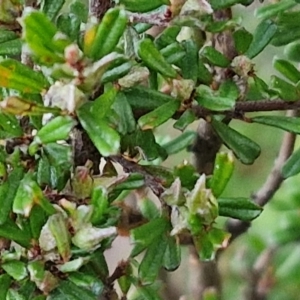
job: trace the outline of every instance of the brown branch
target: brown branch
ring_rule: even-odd
[[[157,13],[147,13],[149,14],[134,13],[128,12],[127,14],[131,23],[148,23],[146,24],[162,27],[166,27],[168,26],[170,22],[170,18],[168,18],[163,14],[161,12]]]
[[[112,5],[110,0],[89,0],[89,17],[94,17],[98,19],[96,20],[101,20],[104,15],[106,12],[111,6]]]
[[[271,261],[273,257],[276,250],[275,248],[268,248],[262,252],[256,260],[253,267],[247,275],[248,279],[248,284],[244,292],[245,300],[266,300],[269,292],[271,288],[274,284],[274,280],[272,272],[270,267]]]
[[[293,152],[295,142],[296,138],[296,135],[292,133],[286,132],[284,135],[281,148],[270,173],[265,182],[262,186],[257,192],[252,195],[253,200],[258,204],[262,206],[266,205],[272,198],[281,185],[284,180],[281,173],[282,168],[286,161],[290,156]],[[232,240],[247,231],[250,225],[250,223],[245,222],[237,220],[230,219],[227,224],[227,229],[232,235]],[[294,117],[299,114],[295,111],[289,111],[285,114],[290,117]]]
[[[234,109],[230,110],[220,111],[216,112],[202,107],[199,105],[195,105],[191,107],[197,118],[204,118],[212,114],[223,114],[228,117],[235,118],[240,118],[241,114],[245,113],[254,112],[280,111],[291,110],[300,110],[300,100],[292,102],[290,101],[286,101],[280,99],[272,100],[248,101],[240,101],[236,102]]]

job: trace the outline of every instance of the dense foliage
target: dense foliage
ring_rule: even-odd
[[[0,0],[0,176],[0,238],[1,252],[0,299],[133,299],[160,299],[158,276],[162,268],[171,271],[177,269],[181,261],[181,243],[193,244],[201,261],[214,260],[217,252],[223,250],[238,233],[217,225],[219,215],[236,219],[246,226],[261,214],[263,202],[250,195],[221,197],[231,177],[236,159],[245,164],[253,164],[262,151],[257,143],[230,126],[231,119],[275,127],[294,134],[300,134],[300,121],[296,113],[284,116],[265,114],[245,116],[246,112],[294,109],[298,108],[300,72],[294,62],[300,62],[300,11],[296,0],[258,4],[254,16],[260,21],[253,32],[246,31],[242,20],[232,14],[231,8],[237,4],[247,10],[252,0],[171,1],[165,0],[118,0],[107,6],[99,1],[82,1],[46,0],[42,1]],[[273,65],[277,73],[267,83],[257,75],[253,59],[269,45],[284,46],[284,58],[274,58]],[[118,236],[128,236],[133,244],[130,257],[118,265],[110,275],[104,253]],[[170,168],[164,167],[162,163],[169,157],[187,148],[196,153],[197,167],[185,161]],[[279,170],[281,180],[300,173],[300,151],[296,151]],[[175,138],[163,138],[159,126],[171,121],[178,134]],[[206,292],[207,299],[216,299],[219,291]],[[198,134],[190,125],[201,120]],[[228,149],[217,152],[223,143]],[[119,285],[119,296],[114,288]]]

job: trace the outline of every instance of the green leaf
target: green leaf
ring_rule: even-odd
[[[215,33],[222,32],[226,30],[231,30],[231,29],[236,27],[240,23],[238,18],[233,18],[231,19],[219,21],[215,21],[208,23],[206,27],[205,26],[205,31],[212,32],[210,33]]]
[[[300,43],[299,41],[295,41],[287,45],[284,49],[284,53],[287,57],[289,59],[293,61],[298,62],[300,61]]]
[[[198,80],[202,83],[206,84],[210,84],[212,82],[213,76],[212,74],[207,68],[203,62],[202,59],[199,59],[198,62]]]
[[[44,12],[51,21],[55,20],[55,19],[65,2],[65,0],[55,0],[57,1],[49,0],[44,0],[42,3],[42,12]]]
[[[215,251],[214,246],[209,236],[206,232],[202,231],[199,235],[193,237],[194,243],[198,253],[199,257],[201,261],[209,261],[213,259],[215,254]]]
[[[31,49],[35,56],[41,64],[52,65],[57,62],[60,63],[64,62],[64,50],[66,46],[70,44],[70,41],[63,37],[59,38],[54,38],[57,34],[57,29],[53,23],[41,12],[36,11],[32,11],[26,15],[22,21],[22,23],[24,30],[24,38],[30,49]]]
[[[162,266],[164,255],[167,247],[167,243],[165,238],[158,238],[153,241],[149,246],[144,257],[139,266],[138,274],[140,280],[143,285],[148,285],[154,283]]]
[[[14,31],[3,29],[1,29],[0,32],[0,43],[3,43],[9,41],[14,40],[19,38],[18,33],[17,35]]]
[[[138,46],[138,54],[139,56],[146,65],[151,69],[160,73],[164,76],[166,77],[175,78],[177,75],[177,73],[173,67],[166,60],[154,44],[151,39],[148,38],[141,40]]]
[[[131,257],[133,257],[139,254],[156,240],[159,240],[162,234],[167,230],[168,226],[168,222],[165,218],[161,217],[162,218],[153,219],[149,222],[145,224],[130,231],[130,236],[131,240],[135,245],[131,253]]]
[[[117,92],[115,88],[112,88],[108,90],[104,92],[104,93],[94,100],[91,106],[91,112],[100,119],[103,119],[107,114],[109,110],[113,104],[116,98]]]
[[[32,236],[34,239],[38,240],[42,228],[45,224],[47,220],[47,215],[41,206],[34,206],[31,211],[29,219],[30,223],[31,230]]]
[[[138,207],[140,210],[143,216],[149,220],[154,219],[159,217],[160,213],[159,209],[157,207],[153,201],[145,197],[142,198],[138,200]]]
[[[23,215],[29,218],[31,210],[34,205],[38,205],[42,207],[45,212],[50,215],[56,212],[55,208],[53,207],[45,197],[41,189],[38,185],[32,178],[32,174],[27,173],[21,181],[14,199],[13,205],[12,209],[14,213]]]
[[[109,205],[107,191],[101,186],[99,186],[94,188],[92,193],[91,200],[91,205],[93,205],[93,211],[91,219],[91,224],[96,225],[102,222],[105,218],[105,214],[107,214]]]
[[[138,173],[130,173],[128,177],[123,181],[118,183],[114,186],[114,190],[130,190],[137,189],[141,187],[145,184],[144,177],[144,176]]]
[[[118,284],[124,296],[125,295],[128,293],[128,292],[132,284],[132,280],[131,278],[133,271],[132,273],[132,268],[130,264],[126,263],[124,264],[125,268],[125,275],[124,275],[119,278],[118,279]]]
[[[9,219],[5,223],[0,225],[0,236],[10,240],[14,241],[22,246],[28,249],[31,243],[31,236],[28,235],[28,233],[20,229],[14,222]]]
[[[217,93],[211,90],[208,86],[204,85],[200,85],[196,90],[196,95],[195,97],[198,103],[202,106],[208,109],[215,111],[220,111],[229,110],[233,108],[235,104],[235,101],[237,97],[238,96],[234,95],[236,97],[230,97],[233,95],[227,95],[221,96],[220,93]]]
[[[109,126],[105,120],[98,119],[97,115],[94,115],[91,111],[90,106],[84,105],[79,108],[77,112],[79,120],[81,124],[86,131],[96,147],[100,153],[104,156],[108,156],[113,155],[118,153],[120,146],[120,137],[118,133],[114,129]]]
[[[114,8],[110,8],[105,14],[101,21],[100,25],[97,27],[95,32],[91,31],[87,31],[85,36],[85,40],[84,51],[88,56],[95,60],[99,60],[106,55],[112,52],[117,45],[121,36],[122,36],[125,30],[127,23],[127,16],[125,10],[116,7]]]
[[[155,90],[148,88],[140,86],[136,87],[135,87],[128,89],[126,89],[123,91],[126,97],[129,104],[131,105],[132,109],[136,109],[151,110],[155,109],[164,104],[171,101],[174,101],[174,98],[170,96]]]
[[[7,274],[3,274],[1,275],[0,276],[0,287],[1,285],[0,294],[0,300],[6,300],[6,298],[7,292],[10,286],[11,282],[11,277]]]
[[[287,0],[268,5],[262,6],[257,9],[256,8],[255,15],[256,17],[262,19],[268,19],[281,13],[282,12],[284,12],[289,9],[295,6],[296,4],[294,0]]]
[[[21,214],[25,216],[25,217],[29,217],[30,213],[31,210],[35,202],[35,197],[41,198],[40,197],[42,196],[41,189],[38,194],[39,195],[35,195],[33,190],[32,183],[33,185],[32,175],[27,173],[21,181],[15,196],[13,204],[12,211],[17,214]]]
[[[235,48],[236,50],[240,55],[245,53],[249,47],[253,39],[253,38],[252,34],[248,32],[245,28],[243,28],[236,30],[233,34],[234,44],[235,42]]]
[[[22,42],[20,38],[16,39],[0,43],[0,55],[3,56],[16,56],[20,54],[21,54],[22,48]]]
[[[125,61],[125,62],[112,68],[108,68],[108,69],[103,75],[101,78],[101,83],[104,84],[109,82],[113,82],[127,75],[134,65],[134,62],[132,61]]]
[[[263,20],[256,28],[253,37],[253,39],[248,49],[245,53],[246,57],[247,56],[251,59],[258,55],[269,43],[275,34],[277,30],[277,26],[275,23],[270,20]]]
[[[29,280],[29,278],[22,282],[20,287],[19,292],[27,299],[33,298],[34,300],[37,298],[33,296],[36,289],[36,287],[35,283]],[[42,298],[40,299],[36,299],[39,300],[46,300]]]
[[[138,130],[132,134],[124,136],[122,140],[122,151],[129,151],[130,156],[134,156],[140,153],[144,159],[150,161],[160,157],[166,158],[167,155],[165,151],[161,146],[157,144],[153,131],[150,129],[148,130]]]
[[[24,296],[19,293],[19,292],[14,289],[10,288],[7,293],[7,295],[6,300],[26,300]]]
[[[76,125],[76,121],[70,116],[59,116],[51,120],[38,131],[33,141],[39,144],[46,144],[55,142],[59,140],[64,140],[68,138],[71,130]]]
[[[104,249],[96,249],[91,255],[90,262],[88,265],[89,268],[94,271],[98,278],[100,278],[103,282],[108,277],[109,273],[108,266],[106,260],[106,259],[103,254]]]
[[[168,63],[172,64],[176,64],[180,63],[180,62],[186,54],[182,45],[177,42],[171,43],[173,44],[168,45],[160,50],[161,53]]]
[[[240,159],[242,163],[247,164],[252,164],[255,160],[260,154],[260,147],[254,142],[240,133],[224,124],[224,123],[220,122],[213,118],[212,124],[217,133],[223,141],[225,145],[233,151],[236,156]]]
[[[70,236],[67,225],[67,221],[63,216],[61,213],[56,213],[58,214],[51,215],[48,220],[49,228],[56,242],[57,248],[58,248],[58,252],[61,256],[64,262],[67,262],[71,256],[70,241]]]
[[[70,6],[70,13],[71,13],[77,16],[83,23],[87,23],[88,13],[88,9],[87,5],[86,5],[79,0],[74,0]]]
[[[191,79],[195,82],[198,76],[198,48],[195,42],[191,40],[186,40],[182,42],[182,46],[184,47],[185,53],[185,54],[180,61],[179,65],[181,69],[183,78],[186,79]]]
[[[99,296],[103,293],[104,287],[104,285],[102,281],[97,278],[97,276],[91,275],[81,272],[73,272],[69,274],[68,273],[68,280],[74,283],[76,286],[81,287],[85,289],[91,290],[95,296]]]
[[[0,187],[0,198],[5,200],[6,201],[2,201],[2,204],[0,210],[0,225],[4,224],[6,222],[9,215],[11,211],[13,202],[18,188],[21,180],[23,178],[24,172],[23,168],[21,167],[16,167],[9,175],[7,181],[4,182]]]
[[[283,25],[285,26],[279,26],[271,42],[271,44],[277,47],[286,45],[295,41],[295,45],[300,37],[300,27],[297,27],[296,26],[291,28],[288,24],[287,26]],[[283,52],[287,55],[286,51]],[[297,23],[297,25],[298,26],[299,23]],[[289,47],[289,46],[290,45],[286,46]]]
[[[172,99],[173,100],[164,104],[152,111],[147,114],[146,114],[139,118],[138,123],[138,124],[142,130],[151,129],[152,129],[162,124],[171,118],[174,114],[179,108],[181,103],[178,100]]]
[[[288,79],[294,83],[297,83],[299,80],[300,82],[300,73],[296,67],[293,64],[286,60],[280,59],[276,57],[273,60],[273,64],[274,68],[278,71]]]
[[[75,15],[71,14],[61,14],[58,18],[56,24],[57,22],[57,26],[60,31],[65,34],[71,39],[69,40],[75,41],[77,40],[79,35],[80,35],[80,26],[81,22],[79,18]]]
[[[122,4],[125,6],[126,10],[128,10],[132,12],[138,12],[142,13],[150,11],[155,9],[165,4],[165,5],[169,5],[169,0],[155,0],[151,1],[145,0],[139,0],[138,4],[135,0],[120,0],[120,4]]]
[[[252,118],[252,121],[258,123],[267,125],[279,128],[293,133],[300,134],[300,118],[298,117],[275,116],[274,116],[260,116]]]
[[[45,174],[50,180],[50,186],[54,189],[61,191],[65,186],[70,177],[70,170],[72,163],[72,148],[68,145],[62,145],[55,143],[49,143],[43,147],[44,154],[41,159],[46,159],[48,164],[49,164],[50,170],[48,170],[51,174]],[[47,168],[47,165],[44,166]]]
[[[119,117],[117,125],[117,131],[122,134],[132,133],[136,128],[136,123],[131,107],[128,102],[126,96],[121,92],[120,91],[117,95],[115,100],[112,106],[112,108],[116,113]]]
[[[1,268],[9,275],[14,279],[17,281],[19,281],[23,279],[27,276],[27,273],[26,264],[23,262],[15,260],[10,261],[6,262],[5,262],[1,264]]]
[[[176,129],[183,131],[187,128],[187,126],[194,122],[196,119],[196,117],[194,113],[191,109],[188,109],[184,111],[184,112],[178,120],[174,123],[173,127]]]
[[[239,96],[239,90],[236,84],[231,80],[227,80],[223,82],[222,82],[220,86],[218,91],[220,96],[223,97],[227,97],[231,99],[237,100]]]
[[[176,270],[179,266],[181,261],[181,248],[179,242],[179,240],[174,237],[168,237],[167,240],[167,246],[166,250],[164,254],[163,260],[163,264],[164,268],[168,271],[172,271]]]
[[[234,218],[239,219],[243,221],[250,221],[254,219],[259,216],[262,211],[262,208],[253,202],[246,198],[220,198],[218,199],[219,209],[219,215],[222,216]]]
[[[9,138],[16,137],[20,137],[23,135],[23,131],[19,123],[18,119],[14,116],[10,114],[5,113],[0,111],[0,133],[3,129],[3,134],[5,134],[5,137]]]
[[[55,143],[49,143],[43,147],[43,149],[48,158],[51,165],[63,165],[65,169],[67,166],[71,166],[72,158],[72,150],[70,146],[68,145],[63,145]]]
[[[92,292],[85,288],[80,287],[68,280],[62,280],[57,288],[57,289],[64,298],[55,298],[53,299],[76,300],[83,300],[81,299],[90,300],[95,300],[96,297]]]
[[[152,27],[154,26],[152,24],[144,23],[136,23],[133,27],[135,31],[139,34],[141,34],[145,32]]]
[[[193,131],[186,131],[178,136],[178,137],[163,145],[163,147],[169,155],[177,153],[185,149],[193,143],[196,137],[197,133]]]
[[[213,193],[216,198],[220,196],[224,190],[233,172],[234,166],[234,162],[232,154],[230,153],[220,152],[222,153],[218,153],[215,160],[213,173],[212,178],[210,182],[210,189],[211,187]]]
[[[164,48],[176,42],[178,40],[176,39],[181,29],[181,27],[176,25],[172,25],[165,28],[155,39],[155,45],[160,49]]]
[[[288,159],[285,163],[282,169],[282,175],[284,178],[288,178],[298,174],[300,171],[300,149],[299,149],[293,153]]]
[[[195,167],[190,164],[188,164],[184,163],[175,167],[174,172],[174,178],[179,177],[181,182],[182,186],[188,189],[188,190],[192,190],[199,177],[195,168]]]
[[[17,61],[12,59],[7,59],[0,62],[0,83],[1,87],[4,87],[14,89],[24,93],[39,93],[49,87],[49,84],[44,76],[39,72],[37,72]]]
[[[299,93],[296,87],[292,84],[291,84],[284,80],[274,75],[272,75],[271,78],[271,88],[277,92],[283,100],[288,101],[297,101],[299,98]]]
[[[211,64],[224,68],[228,67],[230,63],[230,60],[227,58],[220,52],[211,46],[207,46],[200,51],[201,55],[205,57]]]

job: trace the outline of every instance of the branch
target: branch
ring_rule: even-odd
[[[253,195],[252,197],[256,203],[262,206],[268,203],[268,202],[273,196],[280,186],[284,179],[281,174],[282,167],[293,152],[295,142],[296,138],[296,134],[286,132],[284,135],[281,148],[272,170],[265,183],[258,192]],[[288,111],[286,115],[292,117],[298,116],[295,111]]]
[[[262,186],[257,192],[252,195],[253,200],[258,204],[262,206],[266,205],[272,198],[281,185],[284,180],[281,174],[282,168],[287,160],[293,152],[295,142],[296,138],[296,135],[292,133],[286,132],[283,137],[282,145],[280,149],[279,153],[275,161],[273,168],[270,173],[265,182]],[[227,229],[232,235],[232,240],[247,231],[250,226],[250,223],[237,220],[230,219],[227,224]],[[299,114],[295,111],[289,111],[285,114],[290,117],[294,117]]]
[[[127,14],[131,23],[146,23],[150,25],[153,25],[161,27],[166,27],[168,26],[170,22],[170,18],[169,18],[160,12],[156,13],[143,14],[139,13],[134,13],[128,12]]]
[[[96,20],[101,20],[104,15],[106,12],[111,6],[111,1],[109,0],[89,0],[89,17],[94,17],[98,19]]]
[[[275,248],[268,248],[264,250],[256,260],[253,267],[250,271],[248,283],[244,293],[245,297],[245,300],[267,300],[267,295],[270,289],[274,283],[273,277],[271,272],[270,274],[270,264],[276,250]]]
[[[204,118],[209,115],[218,113],[219,114],[224,114],[229,117],[234,118],[240,118],[241,114],[251,112],[277,111],[283,111],[292,109],[293,110],[300,110],[300,100],[291,102],[292,101],[287,101],[279,99],[274,100],[270,100],[250,101],[237,101],[235,107],[231,110],[221,111],[217,112],[209,110],[200,106],[201,105],[195,105],[191,107],[193,111],[198,118]]]

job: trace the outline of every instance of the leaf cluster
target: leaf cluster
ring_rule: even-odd
[[[96,299],[101,296],[111,297],[116,293],[112,285],[118,281],[124,299],[160,299],[157,278],[161,267],[171,272],[180,266],[181,256],[180,241],[183,235],[189,236],[202,260],[213,260],[217,251],[227,245],[231,235],[216,225],[218,216],[229,217],[249,222],[260,215],[262,208],[247,197],[221,197],[233,173],[235,158],[246,164],[253,164],[262,151],[257,143],[230,126],[228,116],[246,122],[271,126],[296,134],[300,133],[300,118],[273,115],[245,116],[246,111],[235,111],[237,103],[260,99],[271,101],[277,99],[293,102],[298,101],[300,72],[293,62],[299,62],[299,42],[300,34],[298,1],[290,0],[262,6],[257,9],[256,16],[260,21],[253,34],[246,30],[239,18],[219,20],[214,17],[215,11],[231,8],[234,4],[250,5],[252,0],[185,1],[175,4],[165,0],[120,0],[99,20],[90,17],[87,5],[82,1],[44,0],[33,9],[25,8],[23,1],[7,1],[0,2],[0,142],[0,198],[2,202],[0,210],[0,236],[5,246],[1,252],[0,299]],[[228,150],[216,154],[212,174],[198,174],[193,166],[186,162],[167,169],[160,164],[170,156],[192,146],[197,134],[189,125],[199,118],[195,109],[201,107],[207,112],[202,117],[211,125],[215,134]],[[269,85],[256,75],[253,59],[270,44],[285,47],[285,58],[275,58],[272,65],[282,76],[272,75]],[[130,258],[119,264],[113,275],[109,275],[104,253],[116,238],[122,235],[129,236],[133,245]],[[92,156],[84,143],[80,146],[85,159],[84,165],[76,165],[74,158],[78,154],[76,144],[79,135],[86,135],[102,162],[99,174],[93,173]],[[213,43],[212,37],[230,32],[236,54],[231,58]],[[299,149],[287,162],[281,172],[284,178],[299,174]],[[160,136],[160,127],[171,120],[179,134],[176,138],[164,139]],[[148,29],[160,23],[162,31],[156,36],[150,35]],[[137,194],[137,207],[130,206],[126,197],[130,194]],[[130,219],[135,213],[139,217],[136,223]],[[220,81],[220,73],[228,74]]]

